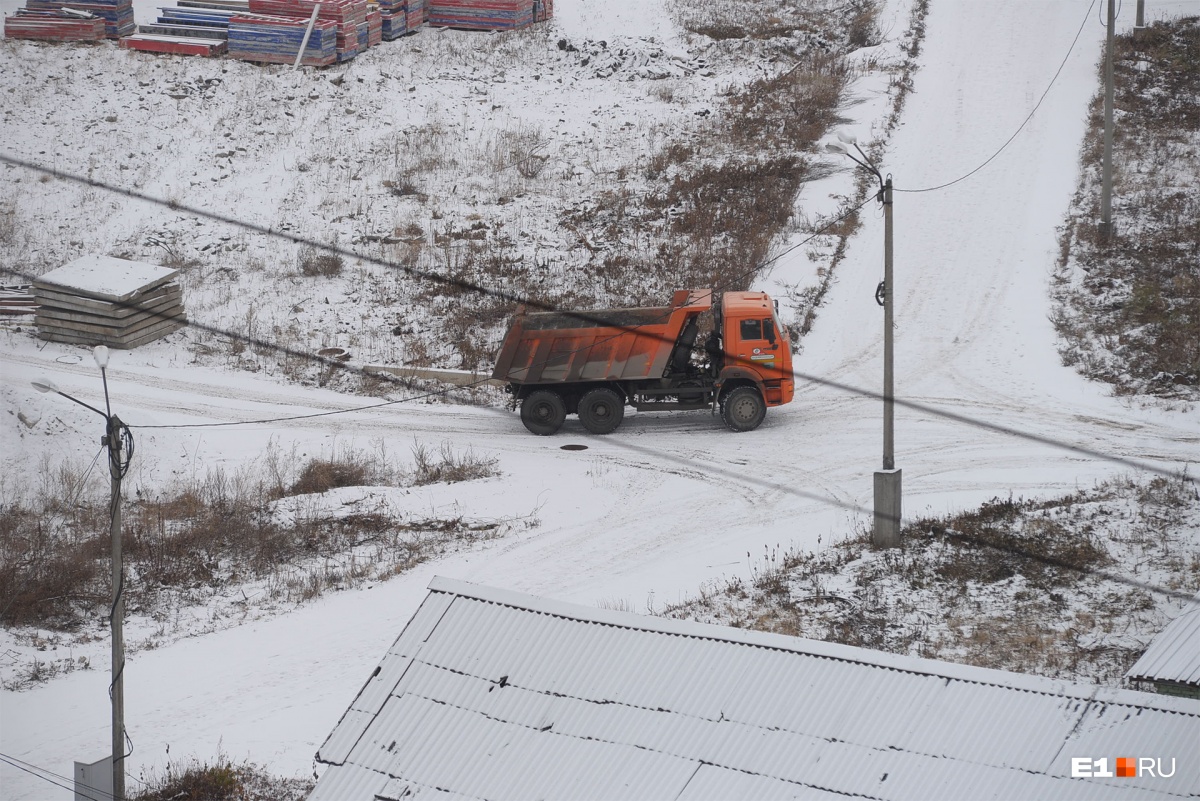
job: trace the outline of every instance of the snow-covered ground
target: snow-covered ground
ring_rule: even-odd
[[[759,431],[733,436],[706,414],[633,415],[615,435],[591,438],[572,420],[556,438],[532,438],[507,410],[412,403],[282,424],[139,430],[133,485],[155,486],[177,474],[246,462],[276,437],[310,454],[383,440],[404,450],[414,438],[495,455],[502,476],[439,490],[439,502],[470,507],[483,495],[492,514],[526,515],[536,509],[540,526],[446,557],[382,584],[326,596],[296,611],[135,654],[126,667],[126,720],[133,743],[130,774],[174,756],[225,753],[287,775],[309,772],[313,754],[438,574],[586,604],[621,603],[635,609],[678,600],[715,576],[747,571],[747,555],[778,544],[807,548],[841,537],[866,520],[881,447],[879,401],[803,380],[794,404],[772,411]],[[1079,146],[1103,33],[1089,0],[984,4],[932,0],[915,87],[881,162],[899,189],[919,189],[953,180],[989,157],[1018,127],[1045,90],[1083,24],[1082,34],[1036,116],[1000,157],[976,175],[943,191],[896,195],[896,388],[900,398],[1092,451],[1175,470],[1195,458],[1200,446],[1200,413],[1118,401],[1058,362],[1046,288],[1055,261],[1055,233],[1075,189]],[[902,407],[896,411],[897,463],[904,471],[906,517],[965,506],[1008,492],[1028,496],[1086,487],[1129,466]],[[161,344],[114,356],[108,373],[113,406],[130,425],[149,426],[261,419],[359,407],[365,399],[286,383],[277,378],[188,363],[190,357]],[[34,465],[45,455],[91,460],[100,423],[91,412],[35,394],[28,381],[47,373],[71,396],[96,400],[101,386],[86,352],[3,332],[0,446],[6,476]],[[882,217],[871,205],[796,366],[801,373],[876,392],[879,387],[882,316],[872,297],[882,273]],[[78,671],[26,692],[3,694],[0,751],[68,776],[72,760],[97,760],[109,746],[108,671]],[[556,26],[580,38],[603,39],[633,30],[675,48],[677,35],[660,3],[558,0]],[[879,129],[886,81],[868,73],[855,88],[865,102],[845,109],[863,140]],[[5,798],[68,798],[68,792],[4,764],[0,769]],[[607,102],[579,93],[553,92],[521,103],[561,102],[572,108],[546,113],[573,126]],[[850,175],[842,173],[804,188],[799,203],[806,215],[831,211],[830,193],[849,193]],[[775,267],[772,285],[809,280],[803,247]],[[882,26],[892,48],[908,20],[908,0],[889,0]],[[379,61],[362,65],[397,93],[408,86]],[[251,186],[238,209],[268,223],[279,210],[255,204]],[[186,139],[167,132],[151,133],[146,141],[186,151]],[[260,147],[254,158],[287,160],[286,141]],[[447,97],[443,113],[454,119],[468,98]],[[1155,14],[1186,11],[1188,2],[1155,4]],[[256,99],[246,95],[235,112],[248,114]],[[566,443],[586,443],[587,451],[561,451]],[[38,421],[32,429],[17,421],[17,413]],[[202,180],[220,185],[220,169]],[[99,164],[115,180],[123,171]]]

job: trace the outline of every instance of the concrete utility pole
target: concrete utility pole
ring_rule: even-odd
[[[884,257],[885,267],[883,290],[884,324],[884,374],[883,385],[884,407],[883,434],[883,469],[874,474],[874,524],[872,540],[877,547],[896,547],[900,546],[901,492],[902,473],[895,467],[894,448],[894,306],[893,261],[893,193],[892,180],[890,174],[884,183],[882,192],[885,226]]]
[[[123,638],[124,601],[121,513],[121,497],[122,479],[128,464],[122,461],[123,424],[118,417],[112,414],[106,376],[109,352],[107,347],[99,346],[94,349],[94,358],[101,372],[106,404],[106,434],[104,442],[108,447],[110,476],[110,534],[112,553],[112,602],[110,623],[112,636],[111,674],[113,798],[117,801],[125,800],[125,741],[123,675],[125,660]]]
[[[122,464],[121,459],[121,420],[112,414],[108,419],[106,442],[108,447],[111,485],[110,508],[110,534],[112,546],[112,610],[111,621],[112,645],[111,665],[112,677],[111,697],[112,713],[112,748],[113,798],[118,800],[125,799],[125,779],[124,760],[125,756],[123,674],[125,660],[123,640],[123,621],[124,615],[121,507]]]
[[[1112,150],[1113,128],[1114,84],[1115,0],[1107,0],[1107,36],[1105,70],[1104,134],[1103,151],[1101,209],[1101,219],[1098,227],[1101,240],[1105,242],[1109,241],[1113,234],[1112,209]]]
[[[902,496],[902,472],[895,467],[894,448],[894,301],[893,266],[893,189],[891,176],[884,178],[878,169],[858,146],[854,137],[839,132],[840,143],[828,143],[825,148],[829,152],[846,156],[876,177],[880,185],[879,198],[884,207],[884,280],[877,291],[876,299],[884,308],[883,447],[883,469],[874,473],[874,524],[872,532],[872,544],[877,547],[899,547],[901,538]],[[851,153],[847,145],[853,146],[861,160]]]
[[[106,420],[106,430],[102,443],[108,450],[110,477],[110,533],[112,552],[112,601],[110,621],[112,636],[111,668],[112,680],[110,690],[112,723],[111,742],[112,798],[116,801],[125,801],[125,744],[123,674],[125,662],[123,639],[124,598],[123,593],[123,568],[120,501],[122,481],[132,455],[132,439],[129,439],[129,452],[122,457],[122,443],[130,436],[120,418],[112,414],[106,378],[106,371],[109,355],[107,346],[97,346],[94,351],[94,358],[101,371],[107,411],[102,411],[63,392],[49,379],[40,379],[33,382],[34,388],[43,393],[52,392],[101,415]]]

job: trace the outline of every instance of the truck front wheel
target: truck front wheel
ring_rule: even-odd
[[[729,392],[722,404],[722,416],[725,423],[731,430],[739,432],[750,431],[758,427],[765,418],[766,410],[766,405],[761,395],[754,386],[739,386]]]
[[[586,393],[579,402],[578,413],[581,422],[590,433],[600,435],[610,433],[618,427],[623,420],[624,405],[619,394],[611,389],[605,388],[597,388]]]
[[[551,435],[558,431],[566,418],[566,409],[562,397],[556,392],[548,390],[538,390],[533,392],[523,400],[520,413],[522,422],[531,433],[538,435]]]

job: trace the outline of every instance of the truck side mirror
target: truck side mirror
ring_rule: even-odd
[[[774,323],[770,320],[764,320],[763,326],[765,337],[773,347],[777,342]]]

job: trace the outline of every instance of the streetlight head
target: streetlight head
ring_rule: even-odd
[[[54,392],[57,393],[60,391],[56,384],[48,378],[40,378],[31,382],[33,387],[38,391],[42,393]]]
[[[109,349],[103,345],[99,345],[94,348],[93,353],[94,359],[99,368],[103,370],[107,367],[109,359]]]
[[[850,144],[857,145],[857,138],[853,135],[839,130],[836,135],[840,141],[846,144]]]
[[[847,149],[844,145],[834,142],[830,142],[825,145],[825,149],[827,152],[841,155],[850,155]]]

